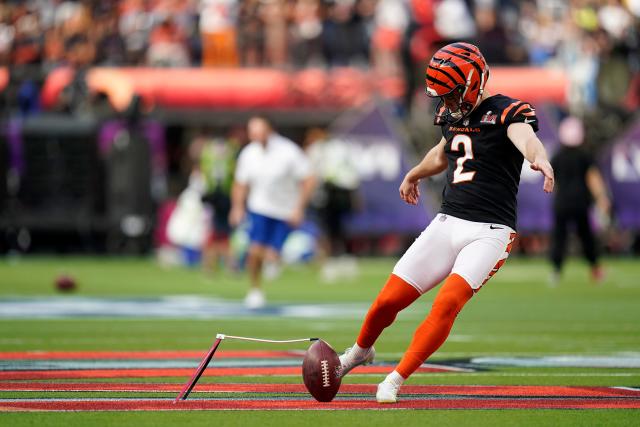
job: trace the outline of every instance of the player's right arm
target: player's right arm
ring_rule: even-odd
[[[245,207],[250,188],[249,184],[250,180],[250,162],[248,156],[249,147],[247,147],[239,155],[232,185],[231,192],[231,209],[229,213],[229,222],[231,226],[236,227],[241,223],[245,215]]]
[[[249,190],[248,184],[241,183],[236,181],[235,180],[232,186],[231,197],[232,206],[229,215],[229,223],[234,227],[238,226],[244,218],[245,214],[245,204]]]
[[[555,181],[553,169],[549,161],[543,144],[537,137],[533,128],[530,124],[522,122],[515,122],[508,125],[507,132],[508,137],[516,147],[523,155],[525,159],[529,161],[531,169],[541,172],[544,176],[543,191],[550,194],[553,190]]]
[[[416,205],[420,196],[419,185],[420,179],[435,175],[443,171],[447,168],[447,159],[444,150],[444,146],[446,141],[443,136],[439,143],[430,150],[427,153],[420,163],[410,170],[405,176],[400,186],[399,190],[400,196],[406,203]]]
[[[604,181],[599,171],[595,166],[591,166],[587,171],[586,176],[586,184],[594,199],[597,207],[601,214],[608,217],[610,213],[611,206]]]

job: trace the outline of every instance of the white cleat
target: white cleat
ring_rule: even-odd
[[[253,288],[248,293],[244,300],[245,307],[251,310],[255,310],[263,308],[266,306],[266,299],[264,294],[261,289]]]
[[[353,348],[347,348],[344,354],[339,357],[341,365],[340,377],[343,377],[353,369],[358,366],[362,365],[366,365],[372,363],[375,357],[375,351],[374,347],[370,347],[364,354],[356,355],[354,353]]]
[[[397,403],[397,396],[400,386],[390,381],[385,380],[378,385],[376,396],[377,403],[386,404]]]

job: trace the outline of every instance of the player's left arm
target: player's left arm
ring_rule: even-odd
[[[316,187],[316,177],[310,160],[306,153],[299,149],[295,149],[295,154],[292,158],[294,176],[298,179],[299,191],[299,197],[294,212],[287,222],[293,227],[296,228],[301,225],[304,219],[306,208]]]
[[[316,178],[314,174],[310,174],[302,179],[300,183],[300,195],[296,209],[293,215],[290,219],[289,222],[293,227],[297,227],[301,225],[304,219],[305,213],[306,208],[316,187]]]
[[[542,143],[537,137],[531,125],[521,122],[516,122],[509,125],[507,129],[507,134],[510,140],[530,163],[530,167],[534,170],[539,171],[544,175],[544,179],[543,190],[548,193],[552,193],[554,186],[554,174],[553,169],[550,163],[545,149]]]
[[[586,177],[586,184],[594,199],[597,207],[601,214],[607,217],[610,215],[611,205],[607,192],[607,189],[601,174],[596,166],[592,166],[587,170]]]

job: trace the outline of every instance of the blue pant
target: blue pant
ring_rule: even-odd
[[[270,247],[280,252],[288,235],[292,229],[290,225],[287,222],[251,212],[249,212],[249,221],[250,219],[249,234],[250,242]]]

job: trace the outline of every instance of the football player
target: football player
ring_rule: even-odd
[[[409,204],[417,204],[420,196],[419,181],[447,170],[447,176],[440,212],[399,260],[387,282],[368,311],[355,344],[340,357],[343,376],[355,367],[372,361],[375,355],[374,344],[383,330],[391,324],[399,312],[444,280],[427,317],[417,329],[409,346],[400,362],[378,387],[376,399],[381,403],[396,403],[399,387],[432,354],[444,343],[460,310],[505,262],[516,235],[516,199],[523,160],[528,159],[531,168],[544,174],[543,192],[551,193],[554,186],[554,174],[542,144],[535,134],[539,126],[535,110],[529,103],[500,94],[492,95],[485,90],[490,70],[477,46],[466,43],[452,43],[438,50],[431,60],[426,71],[426,95],[440,100],[436,109],[435,124],[441,126],[443,135],[439,143],[427,153],[421,162],[407,173],[399,189],[400,197]]]

